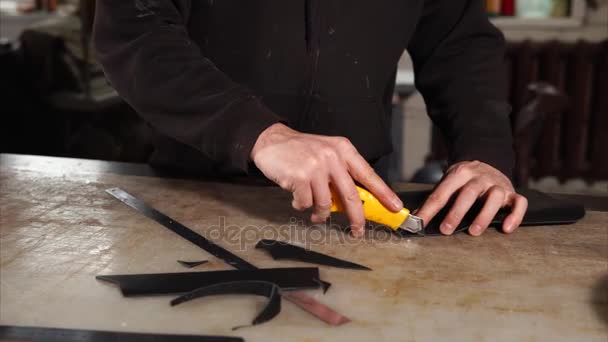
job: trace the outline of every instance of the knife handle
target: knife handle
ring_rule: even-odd
[[[397,212],[393,212],[383,206],[377,198],[365,189],[357,186],[358,193],[363,205],[364,213],[366,219],[386,226],[396,231],[405,221],[409,217],[410,213],[409,209],[404,208]],[[344,212],[344,208],[339,198],[332,190],[332,201],[331,212]]]

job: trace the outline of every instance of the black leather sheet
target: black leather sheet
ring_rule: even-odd
[[[541,192],[535,190],[525,189],[516,190],[528,199],[528,209],[521,226],[556,225],[569,224],[574,223],[583,218],[585,214],[585,210],[582,205],[564,200],[555,198]],[[422,191],[402,192],[398,194],[407,208],[413,211],[421,206],[432,191]],[[425,236],[442,235],[439,229],[439,226],[448,212],[450,207],[449,203],[432,221],[427,223]],[[480,211],[483,203],[479,200],[469,211],[458,227],[455,232],[461,232],[466,230]],[[505,208],[498,212],[492,222],[491,226],[496,227],[500,227],[503,221],[510,212],[510,208]],[[405,231],[401,231],[396,234],[409,237],[421,236],[419,235],[410,233]]]

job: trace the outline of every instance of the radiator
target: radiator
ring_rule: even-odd
[[[542,42],[523,41],[508,44],[506,59],[509,99],[513,107],[512,121],[516,122],[518,113],[530,98],[528,87],[533,82],[544,81],[554,85],[568,97],[568,105],[564,110],[544,118],[538,140],[534,142],[530,155],[526,157],[518,156],[518,164],[516,168],[527,168],[523,172],[516,170],[516,174],[525,174],[536,179],[549,176],[556,177],[562,182],[575,178],[581,178],[589,182],[604,180],[608,180],[608,41],[594,43],[583,41],[568,43],[556,41]],[[440,133],[434,129],[432,148],[430,159],[437,160],[446,159],[446,148]],[[528,179],[519,179],[520,183],[526,184]],[[522,143],[530,143],[515,140],[515,144]]]

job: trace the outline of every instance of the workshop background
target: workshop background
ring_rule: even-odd
[[[608,93],[608,0],[485,0],[490,19],[504,32],[508,42],[508,50],[505,59],[508,69],[509,95],[513,110],[512,118],[517,156],[516,181],[520,186],[528,186],[551,192],[606,194],[608,190]],[[151,152],[151,144],[158,137],[117,95],[106,81],[90,45],[91,26],[94,15],[94,0],[0,0],[0,102],[2,117],[0,136],[0,152],[84,158],[132,162],[145,162]],[[436,182],[441,175],[446,151],[440,132],[434,130],[426,114],[424,102],[415,89],[411,62],[405,53],[400,63],[394,100],[393,135],[395,150],[389,161],[390,181]]]

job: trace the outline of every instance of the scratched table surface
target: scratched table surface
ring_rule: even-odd
[[[590,211],[583,220],[574,225],[524,228],[509,237],[493,230],[476,239],[465,234],[448,237],[395,239],[378,230],[359,241],[348,237],[338,226],[341,218],[328,225],[308,225],[303,214],[291,210],[289,196],[277,188],[248,185],[130,175],[112,170],[107,163],[68,159],[4,155],[0,169],[0,207],[1,212],[0,324],[141,332],[232,335],[244,337],[246,341],[368,341],[372,340],[401,341],[449,340],[454,341],[575,341],[607,341],[608,333],[608,212]],[[284,300],[281,314],[269,323],[233,331],[234,326],[248,324],[264,304],[263,298],[244,296],[218,296],[200,299],[173,308],[169,304],[171,296],[124,298],[114,285],[95,280],[95,275],[187,271],[175,261],[209,259],[209,263],[194,270],[230,269],[225,264],[104,193],[105,188],[121,187],[194,230],[209,237],[259,267],[309,266],[303,263],[274,260],[253,246],[261,237],[285,240],[371,267],[374,271],[353,271],[320,266],[321,278],[334,284],[325,295],[319,290],[306,291],[312,296],[351,318],[352,323],[332,328]]]

